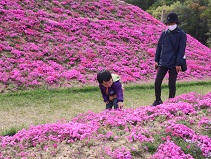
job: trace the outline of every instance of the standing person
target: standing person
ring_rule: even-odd
[[[97,78],[102,95],[103,98],[105,103],[106,103],[106,109],[111,109],[113,105],[114,107],[114,109],[120,108],[120,109],[124,106],[123,99],[124,98],[123,91],[123,87],[120,81],[120,77],[116,74],[112,74],[107,70],[102,70],[97,74]]]
[[[165,24],[167,25],[168,29],[164,31],[161,35],[159,40],[158,43],[155,56],[155,68],[157,71],[157,73],[154,85],[155,85],[155,95],[156,99],[152,105],[153,106],[155,106],[163,103],[161,99],[161,85],[164,78],[168,71],[169,75],[169,79],[168,83],[169,89],[169,98],[174,98],[176,93],[176,81],[179,71],[181,71],[181,67],[183,60],[183,59],[185,52],[187,38],[186,34],[182,29],[178,27],[179,22],[178,17],[176,13],[170,12],[167,16],[167,18]]]

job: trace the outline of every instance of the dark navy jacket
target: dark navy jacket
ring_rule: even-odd
[[[185,52],[187,37],[186,33],[181,29],[177,27],[175,30],[171,31],[164,31],[161,35],[159,40],[158,43],[155,56],[155,62],[158,62],[159,66],[166,68],[172,68],[176,66],[181,66]],[[175,52],[173,48],[170,39],[170,35],[175,49],[177,50],[177,55]]]
[[[123,102],[123,94],[122,85],[120,81],[119,80],[114,82],[113,82],[112,86],[108,88],[108,96],[106,93],[106,87],[105,87],[101,84],[99,84],[100,89],[102,94],[102,96],[104,100],[104,102],[110,101],[109,100],[109,95],[116,95],[117,101],[118,102]]]

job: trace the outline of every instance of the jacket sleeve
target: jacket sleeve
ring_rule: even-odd
[[[160,37],[157,45],[155,56],[155,62],[159,62],[160,58],[161,51],[162,47],[162,40],[164,32],[163,32]]]
[[[104,100],[104,102],[110,101],[109,100],[108,95],[106,94],[104,86],[100,85],[99,86],[99,87],[101,91],[102,96]]]
[[[183,61],[183,56],[184,58],[186,46],[187,36],[185,32],[182,32],[180,37],[179,44],[178,53],[176,62],[176,66],[181,66]]]
[[[124,101],[123,90],[122,85],[120,81],[116,81],[114,85],[114,87],[116,94],[117,102],[123,102]]]

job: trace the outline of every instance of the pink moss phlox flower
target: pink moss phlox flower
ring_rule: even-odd
[[[156,153],[149,158],[152,159],[159,159],[163,158],[176,159],[194,159],[190,154],[186,154],[182,151],[180,147],[175,144],[175,143],[171,141],[168,141],[163,144],[159,145],[159,146]]]
[[[44,85],[55,87],[61,86],[66,87],[68,83],[73,83],[77,81],[82,84],[96,85],[96,72],[104,68],[111,70],[120,75],[124,83],[140,83],[150,81],[154,78],[156,72],[153,68],[154,55],[157,42],[163,30],[166,29],[165,25],[140,8],[122,2],[106,1],[83,2],[77,1],[51,1],[40,2],[28,1],[11,1],[1,3],[0,8],[1,15],[0,18],[1,25],[0,34],[2,41],[0,48],[1,57],[0,62],[0,82],[6,85],[12,85],[16,90],[20,87],[38,87]],[[179,73],[178,80],[190,80],[194,79],[199,80],[209,78],[211,75],[210,49],[201,44],[188,34],[188,41],[186,50],[188,69],[185,73]],[[14,72],[14,68],[20,72],[14,76],[11,72]],[[54,61],[60,67],[55,67],[56,64],[48,63],[48,61]],[[44,70],[45,67],[53,67],[43,72],[37,70]],[[41,60],[44,64],[39,64]]]
[[[197,99],[201,98],[201,95],[196,92],[188,92],[190,93],[180,95],[175,97],[176,98],[169,99],[169,102],[174,103],[178,103],[176,102],[182,101],[191,103],[195,103]]]
[[[184,125],[180,124],[173,124],[171,125],[166,127],[166,133],[170,133],[171,135],[183,138],[186,142],[189,142],[197,146],[201,149],[202,152],[205,157],[210,157],[211,155],[211,140],[208,136],[204,135],[200,135],[194,132],[195,131],[191,129]]]
[[[202,117],[200,121],[198,122],[198,126],[199,128],[204,127],[207,129],[211,129],[211,119],[207,117]]]
[[[197,104],[196,107],[197,105],[199,109],[200,108],[203,107],[201,108],[206,107],[211,107],[211,98],[202,98],[204,99],[199,100],[201,99],[196,100]]]
[[[196,136],[195,132],[193,130],[182,124],[173,124],[171,125],[166,127],[166,133],[171,133],[172,135],[187,139],[192,139],[194,140]]]
[[[115,149],[112,153],[111,150],[108,154],[110,157],[118,159],[132,159],[132,157],[130,151],[123,147],[124,148],[119,148]]]
[[[155,140],[151,137],[146,137],[146,136],[142,134],[142,132],[132,130],[130,134],[130,135],[127,136],[128,141],[131,142],[137,141],[137,140],[142,143],[147,142],[152,142]]]
[[[58,123],[50,124],[45,124],[36,126],[32,126],[27,130],[24,129],[20,131],[13,136],[9,136],[1,137],[1,144],[0,146],[5,147],[9,145],[12,146],[20,146],[22,145],[22,143],[25,148],[32,146],[36,146],[36,144],[39,144],[49,140],[58,143],[68,139],[69,142],[73,142],[77,140],[81,140],[95,132],[98,128],[97,124],[95,126],[88,124],[71,123],[73,122],[69,123],[62,124]],[[29,144],[31,141],[32,145]]]

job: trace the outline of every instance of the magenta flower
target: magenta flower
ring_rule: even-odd
[[[2,28],[0,30],[2,42],[0,45],[0,50],[1,54],[0,63],[2,70],[0,70],[0,80],[3,84],[12,85],[17,89],[20,87],[32,87],[46,85],[54,87],[59,86],[65,87],[69,83],[77,81],[93,85],[96,85],[96,73],[101,69],[106,68],[120,75],[124,83],[132,82],[139,83],[150,81],[154,78],[156,72],[153,67],[154,55],[157,42],[162,31],[166,28],[165,25],[141,9],[126,3],[118,2],[118,5],[111,1],[78,2],[68,1],[38,2],[36,3],[26,0],[22,2],[11,0],[0,5],[1,15]],[[210,57],[211,50],[200,43],[189,35],[186,52],[187,57],[188,69],[186,73],[179,73],[178,80],[204,79],[209,78],[211,74]],[[18,78],[13,78],[14,76],[8,72],[14,72],[14,69],[19,70]],[[44,6],[40,11],[39,6]],[[50,60],[55,63],[49,63]],[[36,71],[43,70],[44,72]]]

